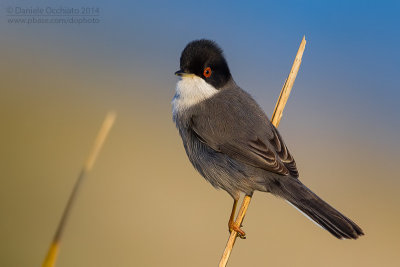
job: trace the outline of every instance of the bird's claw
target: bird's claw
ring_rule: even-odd
[[[246,234],[240,227],[242,226],[238,226],[235,222],[230,222],[228,226],[229,226],[229,232],[235,231],[236,232],[238,237],[242,239],[246,239]]]

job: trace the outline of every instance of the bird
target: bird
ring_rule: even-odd
[[[188,159],[196,170],[215,188],[225,190],[234,200],[228,223],[229,231],[235,230],[240,238],[246,238],[246,233],[233,220],[237,205],[241,193],[251,197],[255,191],[270,193],[287,201],[311,220],[329,232],[338,239],[356,239],[364,234],[363,230],[355,223],[324,201],[314,193],[299,180],[299,173],[294,159],[283,140],[281,135],[252,96],[237,85],[233,78],[222,50],[214,41],[206,39],[200,39],[189,42],[183,50],[180,57],[180,69],[174,73],[178,78],[174,95],[172,101],[172,119],[181,137]]]

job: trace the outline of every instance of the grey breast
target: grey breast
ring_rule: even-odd
[[[230,110],[218,110],[218,104],[214,103],[220,99],[224,101],[229,101],[229,92],[226,90],[234,90],[232,89],[225,89],[217,94],[218,98],[210,99],[205,100],[189,108],[183,112],[179,112],[175,117],[175,122],[183,141],[185,150],[190,161],[198,172],[215,187],[223,189],[236,198],[240,191],[250,195],[255,189],[262,190],[257,180],[255,168],[233,159],[225,154],[218,151],[218,149],[212,148],[207,144],[202,139],[193,129],[193,122],[195,117],[197,121],[202,119],[207,120],[220,117],[215,115],[216,113],[227,112],[228,115]]]

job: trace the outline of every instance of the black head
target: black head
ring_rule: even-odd
[[[193,74],[201,78],[218,89],[224,86],[231,78],[230,70],[224,57],[222,49],[214,42],[210,40],[202,39],[200,40],[196,40],[189,43],[182,52],[180,60],[180,70],[175,73],[176,75],[183,76]]]

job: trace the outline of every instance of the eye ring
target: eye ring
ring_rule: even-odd
[[[210,67],[208,67],[204,69],[203,75],[207,78],[211,76],[212,72]]]

